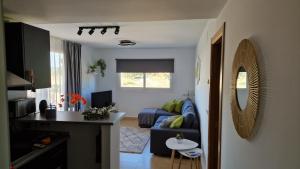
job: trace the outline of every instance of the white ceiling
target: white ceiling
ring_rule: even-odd
[[[227,0],[3,0],[5,17],[11,20],[20,21],[35,25],[50,31],[51,35],[65,39],[91,45],[102,48],[111,48],[118,47],[119,40],[128,39],[137,42],[136,48],[192,47],[196,45],[203,29],[206,23],[206,19],[217,17]],[[112,29],[103,36],[96,31],[92,37],[86,31],[80,37],[76,34],[79,26],[86,26],[89,25],[121,25],[120,35],[115,36]]]
[[[121,46],[118,46],[119,41],[123,39],[128,39],[136,42],[138,44],[130,48],[155,48],[178,47],[195,47],[204,28],[207,20],[199,20],[189,20],[167,21],[138,22],[130,22],[108,23],[94,23],[84,24],[80,23],[64,24],[33,24],[33,25],[50,31],[51,35],[57,37],[68,40],[75,41],[80,43],[89,45],[100,48],[121,48]],[[88,30],[84,30],[81,36],[77,35],[78,27],[81,26],[104,25],[112,25],[110,24],[120,25],[120,30],[119,35],[114,35],[114,29],[108,29],[107,33],[103,35],[99,32],[102,30],[95,31],[93,35],[88,35]]]
[[[216,18],[226,2],[226,0],[3,0],[5,16],[15,19],[19,21],[34,23],[82,23],[105,22],[127,22],[146,21],[169,20],[201,19]]]

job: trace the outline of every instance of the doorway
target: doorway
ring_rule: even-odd
[[[225,22],[218,31],[213,37],[211,41],[211,47],[210,82],[209,105],[208,130],[208,169],[220,169],[221,159],[221,138],[222,116],[222,100],[223,78],[223,73],[224,51],[224,44]]]

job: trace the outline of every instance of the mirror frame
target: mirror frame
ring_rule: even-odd
[[[259,70],[257,62],[257,54],[253,44],[247,39],[243,39],[240,43],[235,54],[235,56],[232,67],[232,75],[231,98],[231,103],[232,115],[235,128],[240,137],[244,138],[248,138],[252,135],[253,129],[255,125],[257,115],[259,107],[260,81]],[[236,87],[237,79],[240,67],[244,67],[247,73],[249,91],[248,95],[247,104],[245,109],[241,110],[237,96],[237,92]]]

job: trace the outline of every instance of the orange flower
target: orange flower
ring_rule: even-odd
[[[80,102],[84,105],[88,104],[87,103],[87,100],[79,94],[77,93],[71,93],[70,95],[69,93],[70,99],[70,104],[74,105]],[[60,107],[64,106],[63,105],[62,103],[65,101],[64,96],[65,95],[60,95],[61,97],[60,101],[62,102],[57,105]]]
[[[87,100],[83,97],[81,99],[83,105],[86,105],[87,104]]]

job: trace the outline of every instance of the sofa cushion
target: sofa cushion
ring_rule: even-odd
[[[183,105],[182,108],[182,115],[189,114],[187,113],[192,113],[194,115],[194,119],[192,124],[191,124],[190,128],[197,129],[199,128],[199,124],[198,117],[196,113],[197,113],[194,106],[193,102],[192,102],[189,98],[185,100]],[[186,125],[190,125],[189,123]],[[190,116],[192,115],[187,115]]]
[[[173,112],[175,108],[176,104],[175,104],[174,100],[172,100],[166,103],[162,106],[162,109],[168,112]]]
[[[174,121],[180,116],[170,116],[166,118],[165,118],[160,122],[159,127],[163,128],[167,128],[172,124],[170,123],[174,123],[172,122]]]
[[[194,113],[189,112],[187,113],[186,113],[182,115],[184,119],[184,122],[183,123],[182,128],[192,128],[195,120],[195,117]]]
[[[170,125],[170,128],[180,128],[182,126],[183,120],[183,116],[181,116],[177,117]]]
[[[153,126],[153,127],[160,128],[162,128],[160,126],[163,121],[168,118],[172,116],[160,116],[160,118],[159,116],[157,120],[156,120],[154,125]]]
[[[175,100],[175,107],[174,111],[177,113],[181,113],[182,106],[184,102],[183,100]]]
[[[192,101],[190,99],[186,99],[184,102],[183,106],[182,104],[182,109],[181,110],[182,114],[190,112],[195,113],[194,111],[194,107]]]

